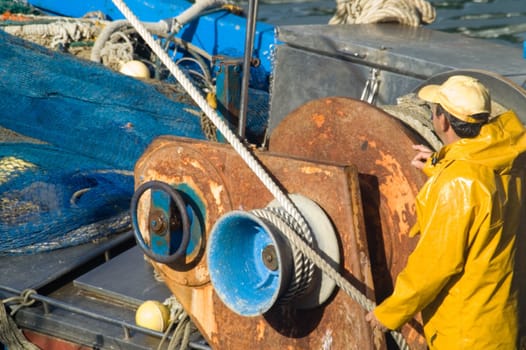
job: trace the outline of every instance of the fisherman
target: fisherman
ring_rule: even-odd
[[[365,317],[372,327],[383,331],[398,329],[421,310],[426,341],[430,349],[518,349],[519,318],[517,270],[514,266],[516,250],[520,233],[519,224],[523,210],[524,163],[519,156],[526,151],[526,135],[524,127],[513,111],[508,111],[494,118],[490,118],[491,104],[490,95],[486,87],[472,77],[458,75],[451,77],[441,85],[426,85],[418,92],[418,96],[429,104],[434,129],[445,145],[435,154],[423,146],[413,146],[418,153],[411,163],[426,173],[429,177],[416,198],[417,221],[409,235],[420,234],[419,242],[409,258],[406,266],[397,278],[393,293]]]

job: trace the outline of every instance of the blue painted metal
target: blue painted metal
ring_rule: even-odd
[[[132,198],[130,207],[132,226],[137,243],[144,253],[155,261],[166,264],[175,263],[179,261],[186,256],[186,252],[190,239],[190,227],[186,207],[186,203],[178,191],[168,184],[163,182],[154,180],[142,184],[135,192]],[[142,196],[147,190],[151,191],[150,211],[148,215],[148,236],[151,244],[146,243],[143,232],[140,231],[138,219],[138,210],[139,202]]]
[[[132,218],[134,229],[138,243],[147,255],[160,262],[174,262],[171,256],[178,254],[183,257],[191,259],[197,255],[201,249],[204,233],[204,226],[205,206],[195,192],[184,183],[172,190],[170,185],[153,181],[146,184],[137,190],[132,203]],[[151,190],[150,207],[148,218],[148,229],[149,245],[145,243],[139,230],[137,211],[138,202],[147,188]],[[180,212],[181,208],[178,203],[174,203],[174,195],[174,190],[184,203],[184,214],[188,220],[189,232],[188,242],[185,237],[183,218]],[[174,222],[174,218],[178,218],[179,223]]]
[[[197,193],[191,187],[184,183],[176,185],[176,189],[182,197],[186,204],[186,213],[189,219],[190,231],[190,239],[186,251],[186,255],[187,259],[192,259],[198,254],[202,247],[205,231],[206,209],[205,205]]]
[[[158,190],[152,190],[151,197],[151,206],[149,220],[149,228],[150,244],[152,252],[159,255],[167,256],[171,254],[171,252],[176,250],[181,243],[182,232],[172,232],[170,223],[170,219],[172,210],[171,205],[171,198],[166,192]],[[162,227],[162,230],[155,230],[154,227]],[[180,230],[173,230],[176,231],[182,231]]]
[[[526,41],[524,42],[523,43],[523,58],[525,58],[526,60]]]
[[[232,211],[219,219],[211,230],[207,251],[207,260],[212,284],[219,297],[232,311],[243,316],[252,316],[261,315],[270,309],[287,289],[289,285],[292,266],[290,248],[274,226],[250,213],[239,211]],[[274,258],[275,269],[269,268],[264,259],[263,253],[269,246],[273,251],[272,258]]]
[[[212,55],[222,55],[232,57],[243,57],[247,19],[224,10],[219,10],[204,15],[183,27],[177,36],[201,48]],[[253,52],[253,56],[261,62],[258,67],[252,67],[250,86],[257,89],[268,90],[270,73],[272,68],[273,53],[276,44],[275,27],[265,23],[259,22],[256,26]],[[113,20],[123,19],[123,16],[110,0],[70,1],[42,0],[28,0],[29,3],[50,13],[73,17],[81,17],[92,11],[101,11]],[[154,22],[164,19],[175,17],[191,6],[190,2],[183,0],[174,1],[170,0],[128,0],[125,2],[141,21]]]

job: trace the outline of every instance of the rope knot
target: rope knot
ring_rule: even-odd
[[[24,307],[30,306],[36,301],[32,297],[33,294],[37,294],[37,292],[33,289],[26,289],[18,296],[17,296],[5,299],[2,302],[3,304],[14,303],[15,305],[10,313],[10,316],[14,316],[20,309]]]

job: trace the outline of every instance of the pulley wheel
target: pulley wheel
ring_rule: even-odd
[[[177,266],[156,266],[164,275],[165,280],[189,287],[202,286],[210,281],[206,260],[204,256],[207,239],[207,232],[216,220],[224,214],[232,209],[229,193],[220,172],[197,147],[176,142],[174,138],[166,136],[157,138],[150,146],[137,163],[135,169],[135,181],[137,187],[145,182],[155,180],[171,184],[184,198],[187,204],[187,211],[190,215],[190,241],[183,261]],[[150,207],[139,207],[137,215],[139,223],[147,221]]]

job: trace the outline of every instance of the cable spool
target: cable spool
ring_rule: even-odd
[[[276,202],[271,202],[266,208],[253,210],[249,212],[233,211],[220,218],[211,230],[207,251],[207,258],[211,281],[218,296],[229,309],[242,316],[256,316],[264,314],[277,304],[289,304],[296,308],[314,308],[325,302],[335,289],[335,283],[320,272],[298,252],[294,249],[284,237],[283,230],[291,230],[309,242],[327,258],[333,266],[338,267],[340,260],[338,241],[330,220],[319,206],[309,199],[300,195],[292,195],[291,198],[305,218],[311,229],[312,236],[308,237],[298,231],[298,227]]]

